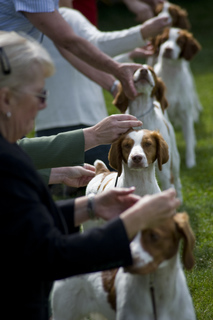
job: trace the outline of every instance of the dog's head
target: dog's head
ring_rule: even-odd
[[[181,29],[190,30],[191,26],[188,18],[188,14],[186,10],[177,5],[165,1],[164,3],[160,3],[156,6],[154,11],[156,16],[164,16],[166,15],[170,17],[172,21],[172,27],[180,28]]]
[[[152,43],[154,47],[154,51],[160,55],[158,56],[168,59],[176,60],[182,58],[188,61],[192,60],[192,59],[201,49],[199,42],[195,39],[193,35],[187,31],[177,28],[166,28],[162,34],[152,39]]]
[[[130,170],[141,170],[142,168],[146,168],[157,159],[159,169],[162,170],[162,164],[166,163],[169,159],[168,148],[167,144],[159,132],[155,131],[145,130],[131,130],[126,133],[122,135],[112,144],[110,149],[108,158],[111,167],[118,171],[118,176],[120,176],[122,171],[122,162],[126,163]]]
[[[193,251],[195,242],[195,238],[189,222],[189,216],[185,213],[178,213],[168,219],[162,224],[157,227],[145,230],[139,233],[131,243],[131,249],[133,260],[133,265],[125,269],[129,272],[139,274],[145,274],[153,272],[158,268],[162,268],[172,258],[178,253],[180,240],[183,239],[184,242],[182,258],[184,267],[189,270],[194,266],[194,260]]]
[[[134,84],[136,89],[139,94],[148,95],[148,96],[153,97],[159,102],[163,111],[167,108],[168,104],[168,103],[165,96],[165,92],[166,88],[162,80],[158,77],[156,75],[152,67],[144,64],[140,68],[136,70],[133,76],[133,78]],[[119,90],[114,100],[113,99],[113,104],[122,112],[124,113],[128,107],[129,103],[129,101],[123,90],[122,85],[120,85]]]

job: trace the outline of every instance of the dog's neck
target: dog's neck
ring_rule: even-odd
[[[170,259],[165,261],[160,265],[156,271],[150,274],[139,275],[133,274],[127,274],[126,282],[127,288],[128,293],[133,286],[141,298],[145,303],[145,300],[150,301],[150,290],[151,282],[153,285],[156,305],[158,310],[159,305],[163,304],[165,308],[171,309],[171,303],[172,299],[177,293],[177,287],[179,284],[179,280],[177,274],[180,272],[181,266],[179,254],[178,253]],[[167,298],[169,294],[170,299]],[[128,291],[128,286],[130,287]]]
[[[158,75],[159,71],[158,70],[160,67],[161,71],[162,71],[166,74],[173,72],[179,73],[179,71],[180,73],[183,67],[184,69],[184,65],[188,63],[185,59],[181,58],[177,59],[171,59],[165,58],[161,56],[158,56],[158,59],[156,64],[154,67],[155,71]]]
[[[117,186],[121,186],[130,187],[135,186],[136,190],[135,189],[135,194],[142,196],[146,195],[147,194],[152,194],[159,193],[160,189],[155,175],[155,164],[153,163],[149,165],[149,167],[141,169],[142,170],[130,170],[127,165],[127,164],[123,162],[122,167],[122,173],[120,177],[118,178],[118,182]]]
[[[129,113],[134,116],[143,121],[143,117],[144,118],[148,116],[152,113],[154,106],[153,102],[154,102],[153,96],[152,98],[150,95],[151,94],[143,93],[142,93],[129,103]]]
[[[171,298],[175,296],[177,288],[178,283],[177,282],[177,274],[181,268],[180,257],[178,252],[174,257],[161,263],[156,271],[152,274],[151,279],[153,283],[154,291],[155,289],[156,302],[157,304],[161,303],[161,299],[165,298],[165,304],[167,300],[168,302],[167,296],[168,298],[168,293]],[[150,275],[148,275],[149,279],[150,281]]]

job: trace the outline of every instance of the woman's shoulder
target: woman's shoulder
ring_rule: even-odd
[[[16,144],[18,143],[10,143],[1,136],[0,137],[0,166],[3,171],[4,169],[2,168],[10,167],[11,171],[13,169],[17,170],[24,166],[32,166],[32,164],[31,160],[27,154]]]

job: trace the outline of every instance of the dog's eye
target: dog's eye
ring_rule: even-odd
[[[157,242],[159,239],[159,237],[157,233],[151,232],[150,235],[150,240],[153,242]]]
[[[132,146],[128,143],[126,143],[126,145],[125,143],[123,147],[126,149],[130,149],[131,147]]]
[[[151,143],[150,142],[146,142],[145,145],[145,147],[150,147],[151,145]]]

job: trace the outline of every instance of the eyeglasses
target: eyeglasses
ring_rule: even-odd
[[[11,73],[11,69],[8,57],[7,56],[4,49],[1,46],[0,49],[0,63],[2,71],[4,75],[7,75]]]
[[[47,98],[49,95],[49,91],[45,89],[44,89],[39,93],[31,92],[27,92],[19,90],[16,90],[14,89],[12,90],[18,93],[23,93],[31,95],[37,97],[40,101],[41,104],[44,104],[46,102]]]
[[[45,89],[44,88],[41,92],[41,93],[26,92],[26,93],[34,96],[38,98],[43,105],[46,101],[49,95],[49,91]]]

